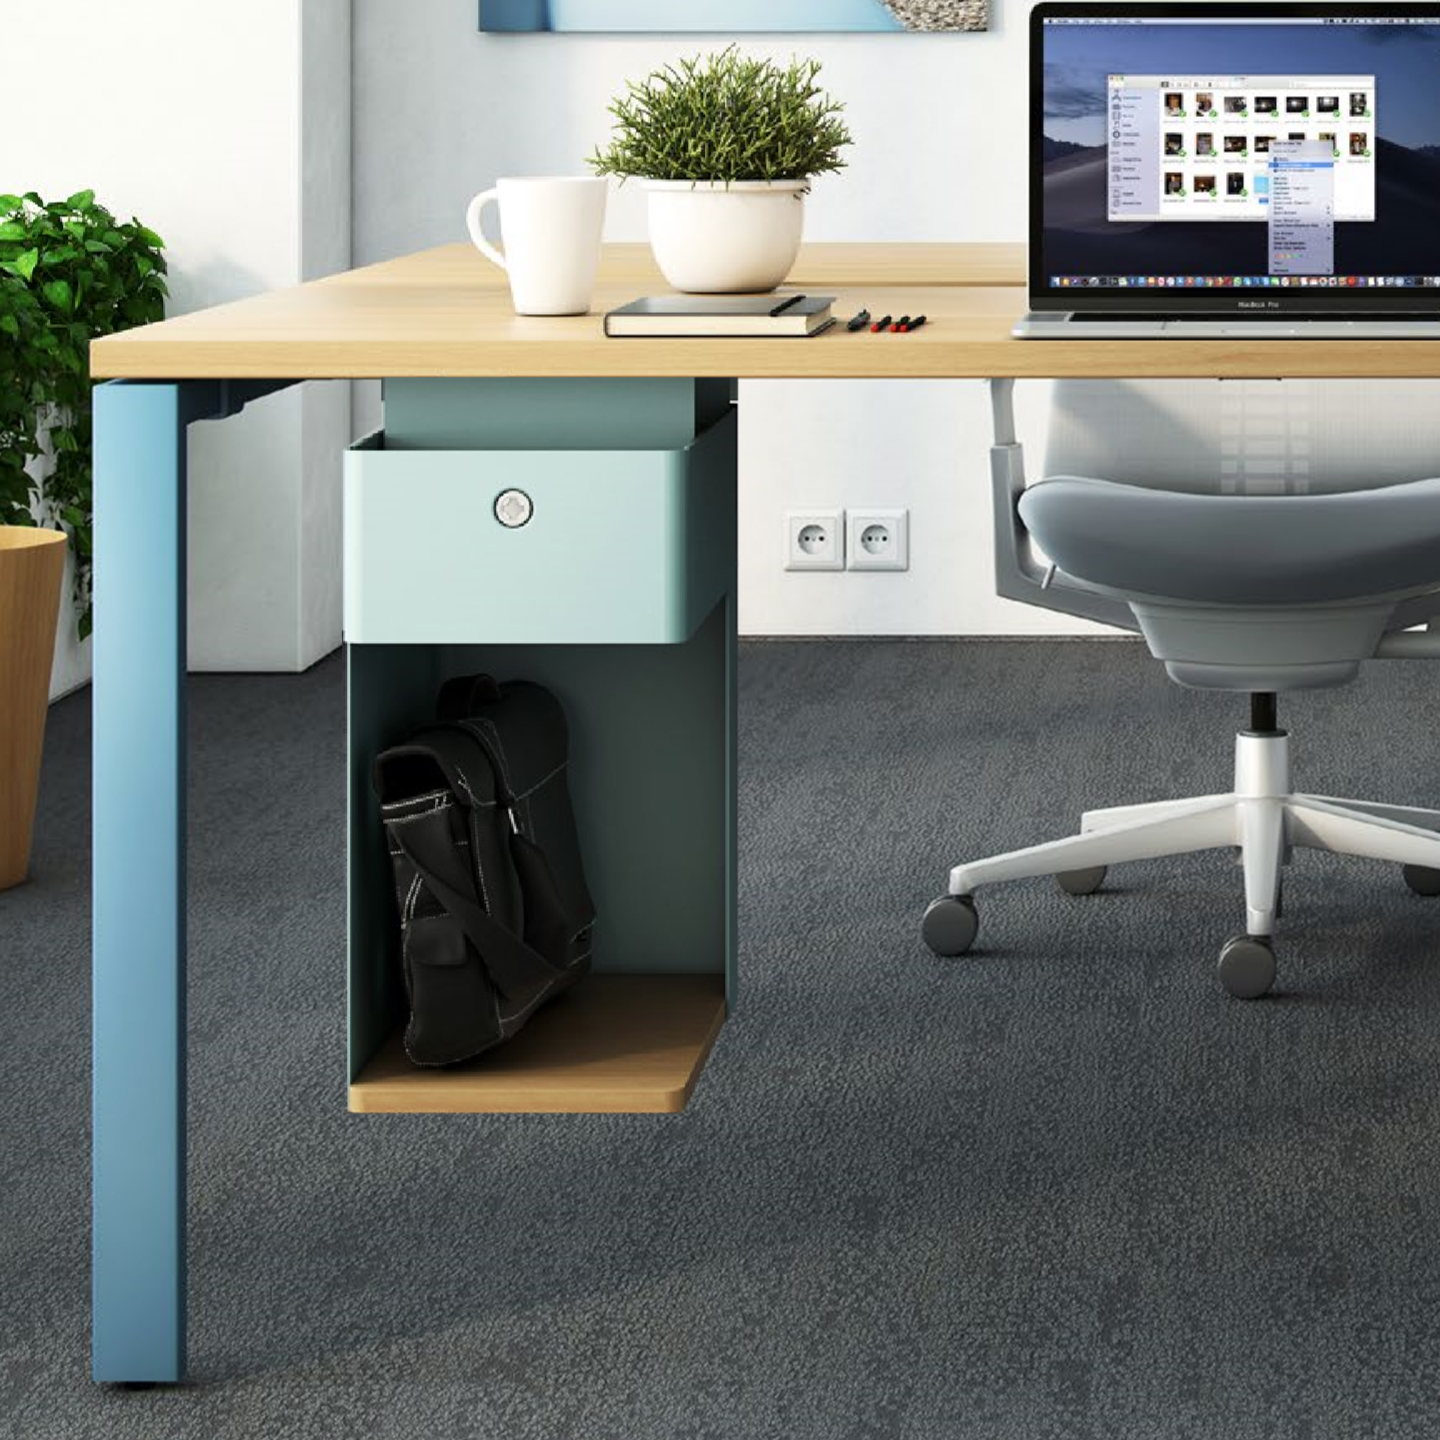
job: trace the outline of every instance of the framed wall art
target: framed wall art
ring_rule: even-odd
[[[480,0],[480,29],[492,32],[640,32],[729,34],[739,32],[935,32],[982,31],[988,28],[989,0]]]

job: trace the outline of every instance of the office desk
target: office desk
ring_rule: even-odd
[[[349,457],[346,518],[350,763],[350,1105],[365,1111],[673,1110],[684,1103],[734,996],[734,428],[730,382],[738,378],[1300,377],[1440,375],[1440,342],[1015,342],[1008,330],[1025,305],[1021,246],[807,246],[790,283],[837,293],[839,313],[926,313],[931,323],[907,337],[836,331],[811,341],[604,340],[598,313],[662,285],[643,246],[609,248],[591,317],[530,319],[512,315],[503,275],[461,244],[102,339],[92,349],[95,392],[94,1150],[94,1377],[107,1381],[177,1381],[184,1370],[185,840],[184,834],[185,438],[190,423],[232,415],[253,399],[301,379],[383,379],[387,435]],[[441,676],[482,668],[549,681],[567,702],[576,741],[576,804],[600,913],[593,984],[545,1013],[493,1060],[455,1072],[416,1072],[397,1055],[393,902],[367,779],[373,752],[425,718]],[[516,565],[487,508],[508,482],[549,498],[522,532],[535,563]],[[508,588],[493,594],[467,576],[504,571]],[[487,546],[487,564],[456,573],[473,546]],[[406,567],[414,585],[386,590],[391,567]],[[1000,441],[1007,444],[1008,383],[1000,384]],[[405,590],[437,603],[401,604]]]

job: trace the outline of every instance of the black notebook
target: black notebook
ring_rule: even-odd
[[[834,296],[789,295],[783,294],[726,296],[672,295],[642,298],[605,315],[603,332],[610,337],[808,337],[819,333],[834,323],[831,311]]]

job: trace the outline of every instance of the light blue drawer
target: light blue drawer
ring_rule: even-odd
[[[680,450],[386,450],[383,435],[372,436],[347,454],[344,484],[345,638],[352,643],[677,643],[686,640],[734,583],[736,427],[733,409]],[[528,522],[510,529],[497,518],[496,501],[508,490],[522,491],[532,506]]]

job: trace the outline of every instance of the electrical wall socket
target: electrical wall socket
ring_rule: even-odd
[[[848,566],[849,570],[871,570],[904,571],[909,569],[908,542],[908,509],[874,509],[846,511]]]
[[[845,568],[845,536],[844,513],[839,510],[786,511],[785,524],[785,569],[794,571],[841,570]]]

